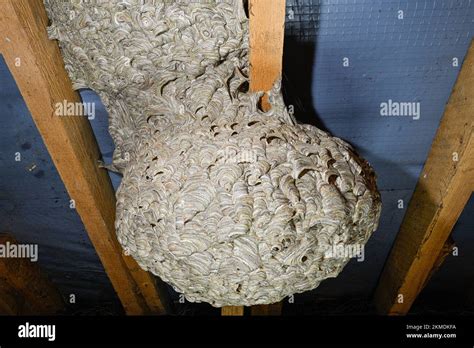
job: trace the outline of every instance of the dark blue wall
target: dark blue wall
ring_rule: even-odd
[[[398,209],[399,199],[403,200],[406,208],[422,168],[447,101],[473,34],[474,26],[474,1],[449,1],[419,0],[415,1],[353,0],[287,0],[287,13],[283,78],[287,103],[295,106],[296,116],[306,122],[312,123],[351,143],[374,167],[378,176],[378,187],[382,194],[383,210],[379,228],[366,246],[364,263],[352,261],[339,277],[325,282],[311,294],[300,297],[309,302],[312,297],[371,296],[406,209]],[[461,294],[466,289],[452,284],[466,282],[474,289],[474,247],[472,239],[474,221],[472,214],[466,213],[461,218],[454,231],[461,253],[448,259],[444,269],[451,269],[437,276],[427,289],[440,293],[447,292]],[[380,115],[380,103],[390,100],[402,102],[419,102],[421,114],[418,120],[408,117],[384,117]],[[454,283],[445,278],[449,274],[454,275],[458,281]],[[474,199],[465,209],[473,212]],[[459,66],[453,66],[454,57],[459,61]],[[343,64],[345,57],[349,62],[349,67]]]
[[[115,293],[90,242],[79,217],[75,210],[70,208],[69,197],[26,106],[2,57],[0,57],[0,233],[12,233],[20,242],[39,244],[39,256],[38,261],[55,283],[59,286],[64,297],[68,300],[71,293],[76,296],[76,305],[71,306],[72,310],[76,308],[88,308],[102,305],[103,300],[112,307],[116,302]],[[100,116],[102,126],[106,126],[106,115],[103,111]],[[18,152],[21,156],[21,161],[14,160]]]

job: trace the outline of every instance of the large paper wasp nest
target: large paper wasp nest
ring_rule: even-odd
[[[377,225],[381,207],[372,169],[345,142],[309,125],[298,124],[285,107],[278,82],[270,93],[271,111],[264,113],[257,106],[260,94],[248,93],[248,21],[241,0],[162,1],[118,0],[112,1],[44,0],[52,23],[49,29],[50,38],[59,40],[66,67],[76,88],[91,88],[99,94],[110,115],[110,131],[116,146],[111,169],[121,172],[124,177],[117,193],[116,227],[118,238],[126,253],[131,254],[142,268],[151,272],[170,284],[190,301],[205,301],[215,306],[264,304],[278,301],[286,296],[315,288],[324,279],[337,276],[348,261],[349,256],[339,257],[327,252],[339,246],[364,245]]]

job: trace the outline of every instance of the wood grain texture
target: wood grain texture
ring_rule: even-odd
[[[85,117],[63,117],[55,115],[55,104],[65,100],[69,102],[80,102],[80,97],[73,89],[64,67],[57,43],[48,39],[46,31],[48,20],[41,0],[4,0],[0,14],[0,49],[26,103],[29,110],[71,198],[76,201],[76,209],[81,218],[100,259],[122,303],[127,314],[165,313],[164,293],[159,294],[154,277],[140,268],[132,258],[123,255],[122,250],[115,236],[114,221],[115,217],[115,198],[113,189],[106,171],[98,168],[97,162],[100,158],[100,153],[89,122]]]
[[[225,306],[221,308],[221,315],[224,316],[243,316],[244,314],[244,306]]]
[[[64,309],[64,302],[58,290],[41,271],[37,263],[25,258],[0,258],[0,315],[49,315],[56,314]],[[7,247],[18,243],[10,235],[0,235],[0,245]]]
[[[283,45],[284,39],[285,13],[285,0],[249,0],[250,38],[250,91],[269,91],[272,87],[276,79],[280,78],[282,71]],[[267,95],[264,95],[261,102],[261,108],[265,111],[269,110],[271,106],[268,101]]]
[[[251,309],[251,315],[254,316],[277,316],[281,315],[283,303],[281,302],[277,302],[279,303],[275,303],[267,305],[260,305],[252,306]]]
[[[474,146],[473,125],[474,103],[474,46],[472,42],[447,105],[431,148],[400,229],[384,268],[375,295],[375,303],[379,312],[384,314],[399,315],[406,314],[419,293],[424,286],[433,269],[437,267],[437,260],[444,255],[442,251],[454,225],[460,215],[472,192],[474,184]]]
[[[453,251],[454,246],[455,248],[455,243],[452,237],[453,236],[449,236],[435,261],[434,265],[433,266],[422,287],[422,290],[427,285],[432,277],[438,270],[444,262],[447,256],[448,257]]]

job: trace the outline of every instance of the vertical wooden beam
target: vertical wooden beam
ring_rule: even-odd
[[[286,4],[286,0],[249,0],[250,38],[250,91],[268,91],[272,88],[275,81],[282,76],[282,65],[284,37]],[[276,315],[281,315],[282,303],[275,303],[277,304],[251,306],[251,315],[255,316]],[[262,97],[261,104],[262,110],[267,111],[271,109],[267,93]]]
[[[249,0],[250,58],[249,56],[250,70],[250,91],[268,91],[272,88],[275,81],[281,76],[282,68],[285,16],[285,0]],[[240,310],[230,307],[222,307],[222,315],[244,315],[243,306]],[[263,305],[251,310],[253,314],[260,315],[264,315],[270,311],[274,313],[277,306],[270,310]],[[271,107],[266,93],[261,100],[261,109],[267,112]]]
[[[2,0],[0,15],[0,50],[16,82],[57,169],[71,197],[75,201],[77,211],[81,218],[100,259],[125,309],[127,314],[164,313],[165,304],[158,292],[154,277],[150,274],[140,269],[133,259],[124,255],[115,235],[114,221],[115,217],[115,200],[114,191],[106,171],[97,167],[100,153],[89,122],[86,117],[62,117],[55,114],[55,105],[64,101],[75,103],[81,102],[79,95],[75,92],[65,70],[64,65],[57,43],[48,39],[46,31],[48,20],[43,4],[41,0]]]
[[[250,91],[268,91],[272,88],[275,81],[281,76],[282,70],[283,45],[284,39],[285,13],[285,0],[249,0],[249,6],[250,28]],[[265,94],[261,102],[261,108],[265,111],[269,110],[271,106],[268,101],[268,96]]]
[[[224,316],[243,316],[244,314],[244,307],[242,306],[226,306],[221,308],[221,315]]]
[[[59,313],[64,307],[64,303],[58,290],[47,278],[41,271],[37,263],[26,258],[12,257],[4,257],[0,257],[0,315],[50,315]],[[3,252],[8,252],[8,250],[18,250],[19,245],[11,236],[5,235],[0,235],[0,242]]]
[[[406,314],[435,267],[453,227],[473,191],[474,183],[474,137],[473,133],[474,107],[474,45],[472,42],[447,105],[427,159],[398,234],[384,268],[375,295],[375,304],[380,313],[396,315]]]

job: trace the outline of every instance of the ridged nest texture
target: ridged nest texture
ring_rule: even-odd
[[[117,236],[126,253],[134,257],[142,268],[158,276],[194,302],[208,302],[214,306],[263,304],[277,302],[289,295],[313,289],[324,279],[337,276],[349,260],[349,256],[339,257],[326,252],[342,246],[363,246],[377,226],[381,207],[373,170],[347,143],[313,126],[300,124],[289,114],[283,101],[278,80],[270,94],[271,111],[263,112],[258,107],[259,93],[248,93],[248,21],[241,1],[178,1],[174,2],[126,0],[114,1],[77,1],[44,0],[52,23],[49,29],[50,37],[59,40],[66,67],[76,88],[91,88],[99,94],[110,115],[110,131],[116,146],[113,162],[108,168],[124,174],[117,196]]]

